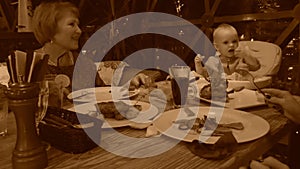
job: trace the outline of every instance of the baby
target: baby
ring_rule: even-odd
[[[260,67],[260,63],[256,58],[252,56],[249,47],[247,46],[243,48],[239,46],[239,41],[238,34],[235,28],[228,24],[220,24],[215,30],[213,34],[213,43],[217,51],[215,55],[219,57],[226,75],[231,75],[235,72],[240,72],[236,70],[242,69],[249,71],[257,71]],[[203,57],[199,54],[194,58],[196,72],[204,76],[205,77],[209,77],[206,69],[203,65],[202,61]],[[218,61],[216,57],[209,57],[205,65],[211,67],[216,67],[213,65],[220,61]]]

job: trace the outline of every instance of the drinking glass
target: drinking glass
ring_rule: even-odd
[[[63,96],[64,98],[63,89],[63,85],[61,83],[57,83],[54,81],[48,81],[49,91],[49,98],[48,105],[53,107],[62,108],[63,104]]]
[[[8,103],[7,99],[3,98],[2,99],[0,95],[0,100],[1,98],[0,103],[0,136],[5,136],[7,133],[7,120],[8,116],[7,118],[8,114]]]
[[[48,105],[49,91],[48,81],[46,80],[44,81],[39,82],[40,91],[39,93],[38,104],[38,108],[35,114],[36,129],[37,128],[38,130],[38,126],[40,122],[42,120],[46,114]]]
[[[171,66],[169,69],[170,78],[171,78],[172,93],[175,106],[179,106],[178,107],[185,105],[187,97],[189,84],[190,68],[189,66],[179,66],[175,65],[177,66]]]

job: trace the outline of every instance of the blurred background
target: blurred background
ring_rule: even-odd
[[[228,23],[236,27],[241,40],[256,40],[269,42],[278,45],[282,50],[282,60],[279,72],[273,79],[272,87],[288,90],[295,94],[300,94],[300,79],[299,32],[300,10],[299,0],[194,0],[69,0],[77,5],[80,11],[80,22],[83,33],[80,42],[81,48],[91,35],[104,25],[118,18],[134,13],[151,11],[172,14],[187,20],[199,27],[207,36],[211,41],[213,29],[221,23]],[[39,48],[40,46],[34,37],[30,27],[30,19],[36,6],[44,0],[0,0],[0,62],[5,62],[9,52],[16,49],[25,51],[32,50]],[[143,34],[130,37],[121,41],[110,50],[103,60],[121,60],[138,50],[149,48],[158,48],[165,49],[174,53],[185,61],[189,66],[194,67],[193,61],[195,54],[191,49],[175,39],[161,35],[147,34]],[[184,32],[179,32],[184,36]],[[123,23],[126,24],[126,19]]]

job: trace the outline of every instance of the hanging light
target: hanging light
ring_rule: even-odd
[[[240,40],[244,40],[245,38],[245,34],[243,34],[240,36]]]

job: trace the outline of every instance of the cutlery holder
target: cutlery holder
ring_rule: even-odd
[[[71,111],[50,106],[47,110],[46,116],[44,117],[43,121],[39,123],[39,135],[41,139],[49,143],[54,147],[68,153],[82,153],[92,149],[96,147],[100,144],[101,136],[101,129],[103,122],[99,119],[87,115],[75,113]],[[73,127],[79,124],[94,124],[80,128],[81,127]]]
[[[37,110],[38,97],[39,93],[39,88],[37,84],[33,83],[16,83],[12,84],[9,84],[9,86],[5,92],[6,95],[9,100],[9,107],[14,113],[16,123],[17,133],[16,142],[15,147],[12,153],[12,168],[17,169],[39,169],[47,167],[48,164],[47,153],[38,136],[35,125],[35,113]]]

